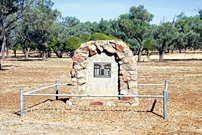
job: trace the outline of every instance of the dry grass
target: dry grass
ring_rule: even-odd
[[[158,56],[152,56],[151,59],[155,61],[138,62],[138,81],[140,84],[147,83],[163,83],[167,79],[169,83],[169,95],[167,121],[164,121],[163,116],[163,104],[162,99],[158,99],[153,113],[149,112],[155,99],[151,99],[139,98],[139,106],[135,107],[127,107],[121,106],[117,107],[95,106],[69,106],[63,102],[62,97],[60,97],[61,100],[56,101],[54,97],[24,97],[24,116],[20,117],[19,115],[20,101],[20,88],[24,88],[25,92],[54,84],[56,79],[58,79],[60,83],[70,83],[70,71],[72,64],[71,59],[67,58],[60,59],[58,58],[50,58],[46,61],[41,61],[38,57],[33,57],[28,60],[24,60],[21,56],[20,51],[18,54],[19,58],[8,58],[2,62],[4,70],[0,71],[0,88],[1,93],[0,100],[0,134],[202,134],[202,82],[201,84],[202,76],[202,54],[198,53],[196,55],[191,53],[187,54],[165,54],[166,61],[161,63],[155,62]],[[162,95],[163,87],[143,87],[139,87],[139,94]],[[69,93],[69,87],[61,86],[59,88],[59,93]],[[55,89],[51,88],[43,92],[46,93],[54,93]]]

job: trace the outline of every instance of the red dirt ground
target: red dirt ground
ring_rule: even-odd
[[[1,94],[0,99],[0,134],[202,134],[202,59],[202,53],[201,56],[198,60],[168,59],[161,63],[153,61],[139,62],[138,65],[138,84],[163,84],[167,78],[169,85],[168,89],[169,93],[169,99],[167,103],[167,122],[163,118],[163,105],[162,98],[158,99],[153,112],[150,112],[152,106],[155,99],[153,98],[139,98],[139,105],[135,107],[121,106],[112,107],[106,106],[82,106],[76,105],[70,106],[65,103],[65,97],[59,97],[60,100],[55,101],[55,97],[38,97],[24,96],[24,115],[19,117],[20,101],[20,88],[24,88],[24,93],[33,90],[54,84],[56,79],[58,79],[60,83],[70,83],[70,71],[72,64],[71,59],[67,58],[60,59],[58,58],[50,58],[46,61],[41,61],[40,58],[34,57],[27,60],[21,57],[15,58],[9,58],[3,61],[2,60],[3,70],[0,71],[0,90]],[[163,93],[164,87],[155,87],[141,86],[139,89],[139,95],[162,95]],[[65,94],[69,93],[70,86],[59,86],[59,93]],[[55,93],[55,88],[51,88],[39,93]]]

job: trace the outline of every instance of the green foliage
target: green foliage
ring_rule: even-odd
[[[94,33],[89,39],[89,41],[104,40],[112,40],[112,38],[107,36],[106,34],[102,33]]]
[[[143,42],[145,37],[146,39],[146,36],[150,29],[150,24],[148,23],[152,20],[153,16],[153,15],[148,12],[144,7],[143,5],[139,5],[138,7],[132,6],[130,9],[129,14],[124,14],[120,15],[119,19],[120,25],[120,26],[128,38],[131,39],[135,38],[140,45],[139,47],[140,47],[138,51],[138,60],[139,62],[141,58],[141,54],[143,47]]]
[[[126,43],[127,46],[130,47],[130,44]]]
[[[112,39],[118,41],[124,41],[121,39]]]
[[[65,45],[65,50],[70,51],[71,51],[75,50],[79,48],[82,42],[82,40],[80,38],[76,37],[72,37],[68,39],[65,43],[66,47]]]
[[[82,41],[84,43],[88,41],[89,37],[85,35],[82,35],[80,38]]]
[[[171,46],[174,43],[177,38],[178,40],[179,34],[179,33],[177,29],[172,23],[168,22],[167,23],[163,23],[156,28],[156,30],[154,30],[153,35],[154,40],[151,41],[151,43],[158,51],[159,49],[159,60],[160,62],[163,61],[163,57],[164,51],[168,49],[170,45]]]
[[[155,50],[155,48],[151,43],[152,39],[148,39],[144,42],[143,46],[146,51],[151,50],[151,51]]]

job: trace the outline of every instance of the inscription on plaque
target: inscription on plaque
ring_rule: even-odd
[[[94,62],[94,77],[109,78],[111,77],[111,63],[107,62]]]

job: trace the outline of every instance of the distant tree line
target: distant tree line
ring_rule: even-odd
[[[182,50],[186,51],[186,49],[202,49],[202,9],[198,11],[198,15],[189,17],[182,13],[175,17],[172,22],[162,22],[158,25],[150,24],[154,16],[145,9],[143,5],[133,6],[129,9],[129,13],[122,14],[116,19],[112,19],[108,21],[101,18],[100,22],[80,22],[80,20],[75,17],[62,17],[60,11],[51,9],[54,3],[50,0],[14,0],[10,1],[4,0],[0,0],[0,42],[1,59],[5,59],[5,53],[6,51],[8,56],[8,49],[12,49],[16,56],[16,50],[21,49],[26,57],[28,59],[30,50],[38,50],[43,60],[51,56],[52,51],[61,59],[64,53],[71,56],[73,51],[78,48],[80,44],[91,40],[99,40],[116,39],[121,40],[128,44],[134,53],[138,55],[138,61],[141,61],[141,54],[144,50],[148,52],[151,50],[159,50],[159,61],[163,61],[163,54],[167,51],[179,49],[180,54]]]

